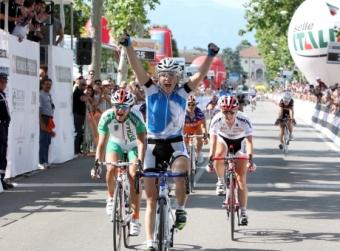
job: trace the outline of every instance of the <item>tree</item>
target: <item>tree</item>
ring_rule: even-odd
[[[173,57],[178,57],[179,55],[179,53],[176,40],[174,39],[172,39],[172,45]]]
[[[244,30],[240,30],[239,34],[242,35],[253,30],[256,30],[255,35],[260,53],[263,58],[266,65],[269,77],[275,77],[280,68],[283,67],[287,69],[292,69],[294,64],[288,49],[287,34],[290,21],[295,11],[304,0],[287,0],[273,1],[265,0],[261,1],[257,0],[250,0],[249,3],[245,4],[246,12],[245,17],[247,21],[247,24]]]
[[[95,72],[95,77],[96,79],[100,78],[101,68],[101,52],[102,36],[101,21],[103,5],[103,0],[92,0],[91,19],[92,26],[91,28],[91,32],[93,41],[92,50],[92,63],[91,67]]]
[[[153,11],[158,3],[159,5],[159,0],[105,0],[104,6],[105,12],[105,16],[107,17],[109,26],[112,30],[112,34],[114,38],[118,38],[127,31],[131,36],[139,35],[141,36],[144,32],[143,26],[149,21],[147,18],[147,8]],[[126,52],[124,48],[121,49],[117,81],[118,85],[122,80],[127,80],[127,71]]]

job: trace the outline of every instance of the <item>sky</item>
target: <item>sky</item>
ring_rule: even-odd
[[[244,17],[245,10],[242,5],[248,0],[160,0],[161,3],[153,11],[149,11],[148,16],[151,25],[155,24],[162,25],[166,25],[172,30],[173,38],[176,40],[179,50],[190,49],[194,47],[200,47],[205,48],[209,42],[213,42],[221,48],[231,47],[233,49],[244,39],[248,40],[251,44],[255,44],[254,32],[248,33],[241,37],[238,35],[238,31],[246,26],[246,21]]]

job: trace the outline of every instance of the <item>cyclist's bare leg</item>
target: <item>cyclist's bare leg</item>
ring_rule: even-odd
[[[142,194],[142,189],[140,189],[140,190],[139,194],[136,194],[134,182],[136,174],[137,168],[137,166],[135,165],[131,165],[129,168],[129,174],[130,187],[131,203],[132,215],[132,219],[139,219],[140,205],[141,198]],[[133,162],[137,163],[137,159]],[[141,188],[141,185],[140,183],[139,186]]]
[[[108,196],[109,198],[113,198],[114,191],[115,185],[115,179],[117,172],[117,168],[115,168],[111,165],[109,165],[107,166],[106,179],[107,190]],[[120,160],[120,158],[118,154],[114,152],[112,153],[107,153],[106,156],[106,162],[115,162],[119,160]]]
[[[144,185],[146,197],[146,204],[145,219],[145,223],[146,239],[151,241],[153,238],[155,222],[156,207],[158,195],[157,186],[156,188],[155,178],[145,178],[144,181]]]
[[[181,177],[174,179],[176,184],[176,188],[175,195],[176,193],[177,204],[180,206],[184,206],[186,203],[187,198],[186,189],[186,185],[185,178]],[[183,156],[184,157],[179,157],[175,159],[175,160],[172,164],[172,171],[177,172],[183,173],[188,171],[189,165],[188,158]]]
[[[248,193],[247,184],[247,160],[237,160],[236,163],[236,177],[239,187],[239,191],[240,207],[243,208],[247,208]]]
[[[196,149],[197,153],[201,152],[203,144],[203,139],[201,138],[197,138]]]
[[[291,135],[293,131],[293,125],[292,120],[289,120],[287,124],[288,126],[288,130]]]
[[[217,160],[216,162],[215,160],[215,165],[214,165],[217,177],[224,180],[225,170],[224,161],[222,160]],[[227,152],[227,148],[225,144],[217,140],[216,145],[215,157],[223,157],[225,156]]]
[[[281,125],[279,126],[280,130],[280,143],[283,144],[283,140],[284,130],[282,129],[284,129],[283,125]]]

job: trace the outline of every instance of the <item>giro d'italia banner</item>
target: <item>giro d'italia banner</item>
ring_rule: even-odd
[[[51,93],[54,105],[55,105],[54,116],[55,130],[56,136],[52,140],[49,151],[49,163],[61,163],[71,159],[74,157],[74,126],[72,106],[72,88],[73,84],[72,80],[73,58],[72,51],[56,46],[49,46],[48,49],[49,54],[48,61],[48,74],[52,81],[52,86]]]
[[[11,118],[8,141],[8,163],[6,173],[6,177],[12,177],[37,169],[39,145],[39,44],[26,40],[19,42],[17,37],[10,35],[1,35],[1,53],[7,56],[9,64],[9,73],[7,89],[7,96]],[[4,37],[8,42],[5,49],[3,45],[7,43],[2,41]]]

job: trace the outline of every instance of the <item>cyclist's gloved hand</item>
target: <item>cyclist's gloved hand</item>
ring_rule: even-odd
[[[91,170],[91,178],[94,179],[100,179],[102,171],[102,170],[100,166],[98,158],[97,160],[96,158],[94,166]]]
[[[275,123],[273,124],[278,125],[279,125],[280,121],[280,119],[276,119]]]
[[[295,119],[292,119],[292,122],[295,127],[297,123],[296,123]]]
[[[136,164],[137,170],[141,172],[142,170],[143,172],[143,163],[139,158]]]
[[[248,167],[248,171],[251,172],[255,172],[257,168],[256,164],[252,161],[249,161],[247,167]]]
[[[209,136],[208,133],[205,133],[204,132],[203,137],[204,144],[208,144],[208,140]]]
[[[209,156],[209,161],[207,165],[206,170],[208,172],[213,172],[214,170],[213,161],[214,163],[213,156]]]
[[[213,57],[217,55],[220,49],[218,46],[213,43],[209,43],[208,46],[208,57]]]
[[[125,33],[127,34],[124,34],[124,35],[120,37],[119,42],[119,43],[125,47],[127,47],[131,46],[131,40],[129,34]]]

